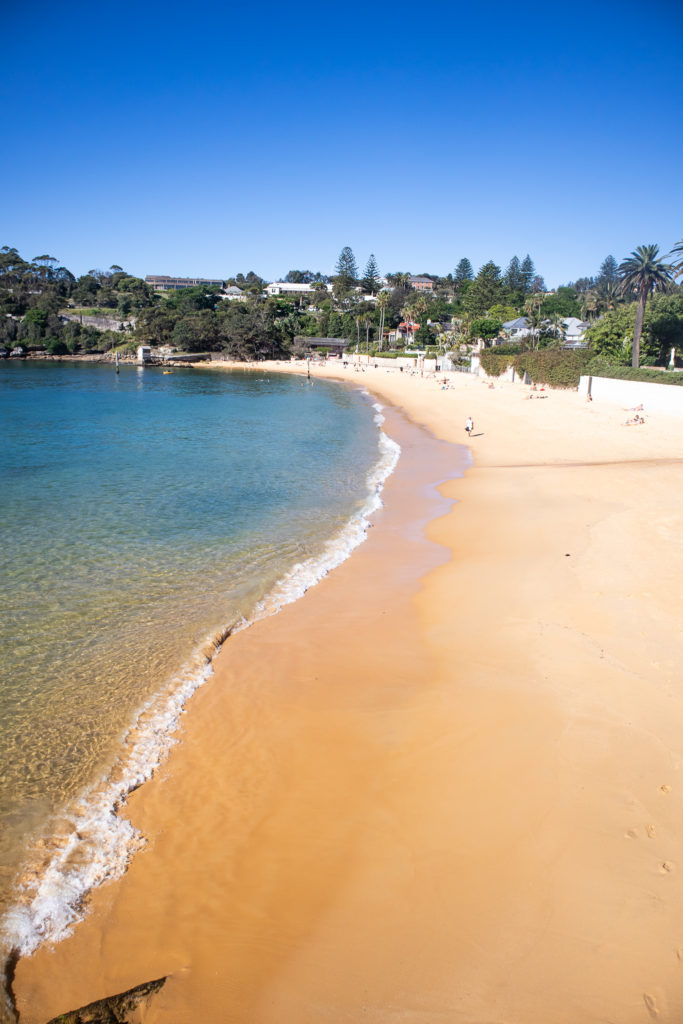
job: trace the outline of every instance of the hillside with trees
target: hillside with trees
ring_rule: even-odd
[[[512,256],[505,269],[489,259],[476,271],[464,255],[446,276],[420,272],[422,288],[413,288],[408,270],[381,274],[375,255],[369,254],[362,271],[350,246],[341,250],[332,276],[309,270],[290,270],[280,279],[285,283],[310,285],[310,290],[294,295],[267,295],[265,280],[253,270],[224,280],[242,291],[238,301],[230,301],[219,287],[206,285],[161,293],[117,265],[77,277],[48,254],[28,260],[7,245],[0,249],[0,347],[58,354],[133,350],[137,344],[168,345],[182,352],[218,352],[235,359],[250,360],[301,354],[306,348],[305,338],[343,338],[363,352],[386,352],[390,334],[395,351],[414,344],[433,353],[449,351],[464,360],[473,346],[487,346],[505,340],[503,324],[524,317],[529,330],[517,351],[562,348],[564,319],[572,316],[590,323],[586,336],[594,354],[613,363],[667,365],[671,348],[683,350],[683,291],[677,281],[683,272],[683,242],[663,259],[656,246],[641,246],[620,263],[608,254],[597,272],[548,291],[529,254]]]

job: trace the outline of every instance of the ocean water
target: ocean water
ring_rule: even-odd
[[[3,947],[30,953],[43,938],[60,938],[78,917],[85,892],[121,871],[143,840],[117,812],[127,793],[149,776],[167,751],[185,700],[211,673],[210,659],[224,635],[298,597],[363,539],[368,515],[378,506],[380,486],[398,458],[397,447],[382,434],[378,409],[362,391],[288,375],[182,369],[164,375],[160,369],[122,366],[118,377],[110,365],[0,362],[0,528],[0,910]]]

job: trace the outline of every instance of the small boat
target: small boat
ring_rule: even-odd
[[[163,370],[163,375],[169,375],[173,374],[174,371],[172,370]]]

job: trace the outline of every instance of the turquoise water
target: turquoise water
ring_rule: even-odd
[[[301,593],[358,542],[379,485],[395,457],[377,426],[377,412],[366,396],[338,385],[285,375],[181,369],[165,376],[160,369],[122,366],[118,377],[110,365],[6,362],[0,363],[1,476],[0,623],[0,900],[5,907],[16,905],[16,869],[26,864],[22,902],[32,913],[6,918],[12,941],[29,950],[37,935],[57,933],[74,918],[73,907],[87,888],[120,869],[138,840],[111,812],[122,794],[144,778],[162,754],[183,700],[206,675],[211,638],[230,626],[270,612]]]

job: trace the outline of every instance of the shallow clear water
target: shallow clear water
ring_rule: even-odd
[[[200,666],[207,637],[306,588],[315,559],[338,559],[349,541],[343,530],[367,503],[382,447],[372,404],[359,393],[324,381],[313,386],[295,376],[183,369],[166,376],[158,369],[123,366],[118,377],[110,365],[5,362],[0,363],[0,484],[0,589],[0,906],[13,896],[13,879],[25,853],[27,836],[45,833],[53,815],[111,767],[137,711],[156,694],[170,692]],[[309,578],[286,574],[309,559]],[[329,541],[341,536],[331,554]]]

